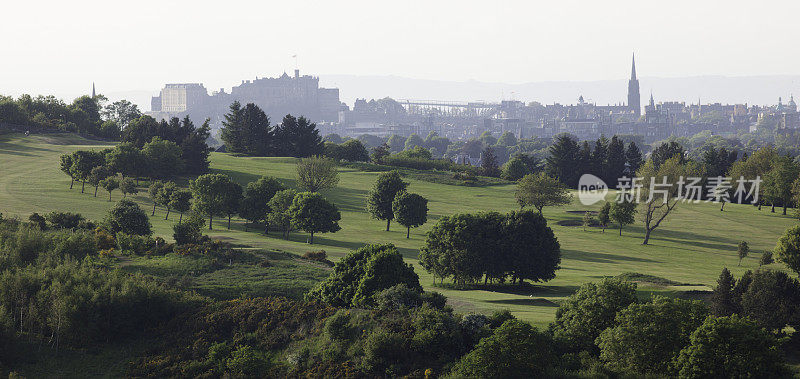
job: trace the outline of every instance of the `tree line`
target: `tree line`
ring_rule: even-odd
[[[250,102],[243,107],[237,100],[229,106],[229,111],[225,114],[220,136],[225,145],[225,150],[230,153],[257,156],[307,157],[322,154],[324,150],[323,142],[315,123],[302,116],[298,117],[287,114],[279,125],[272,125],[269,118],[262,109]]]
[[[34,96],[23,94],[16,99],[6,96],[0,96],[0,122],[28,126],[34,126],[92,135],[118,141],[123,129],[133,120],[141,116],[141,112],[136,105],[126,100],[121,100],[108,104],[104,104],[107,100],[103,95],[91,96],[80,96],[69,104],[53,96]]]

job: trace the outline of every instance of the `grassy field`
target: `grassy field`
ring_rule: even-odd
[[[666,279],[657,284],[647,280],[639,285],[643,296],[656,292],[673,295],[692,290],[706,290],[714,283],[722,268],[727,267],[737,276],[746,270],[757,268],[760,252],[772,248],[780,234],[797,221],[790,217],[744,205],[728,205],[722,213],[716,203],[681,204],[667,221],[653,233],[649,247],[641,245],[643,230],[639,221],[625,230],[622,237],[613,228],[602,232],[596,227],[584,232],[582,227],[557,225],[558,221],[581,220],[581,211],[598,209],[600,205],[585,207],[576,201],[569,206],[545,209],[544,213],[561,244],[563,256],[561,269],[554,280],[523,289],[505,286],[494,289],[461,290],[434,288],[446,295],[454,307],[461,312],[490,312],[495,309],[507,308],[520,318],[542,325],[552,321],[558,302],[583,283],[625,273],[639,273]],[[508,211],[517,208],[513,197],[514,187],[508,184],[479,187],[446,185],[411,179],[409,190],[429,198],[429,222],[406,239],[404,228],[394,225],[389,233],[384,230],[385,222],[371,219],[364,209],[364,198],[378,174],[342,168],[340,186],[323,194],[337,204],[342,213],[341,232],[315,236],[315,245],[308,245],[304,233],[293,233],[291,240],[282,240],[276,235],[266,236],[251,228],[246,232],[243,221],[234,219],[232,230],[225,230],[225,220],[218,220],[209,235],[253,248],[301,253],[312,250],[325,249],[333,260],[366,243],[395,243],[409,262],[414,264],[423,284],[431,290],[432,278],[416,262],[417,251],[424,241],[424,233],[443,215],[484,210]],[[91,219],[102,219],[112,204],[102,190],[96,199],[92,189],[81,195],[79,184],[69,191],[69,178],[58,170],[58,155],[78,149],[103,148],[81,138],[70,136],[0,136],[0,213],[25,219],[30,213],[57,210],[79,212]],[[211,157],[213,171],[228,174],[243,185],[263,175],[275,176],[290,187],[294,187],[295,160],[284,158],[244,158],[215,153]],[[216,284],[241,280],[246,285],[257,285],[261,272],[227,272],[197,280],[194,285],[211,291]],[[159,209],[152,219],[157,234],[169,237],[176,216],[165,222],[163,210]],[[741,240],[747,241],[752,249],[751,255],[737,266],[736,245]],[[144,263],[142,270],[171,270],[179,262]],[[300,270],[295,278],[290,274],[282,279],[285,283],[313,281],[314,276]],[[133,197],[145,207],[151,206],[143,186],[140,195]],[[121,196],[117,191],[112,198],[117,201]],[[143,262],[126,262],[133,267]],[[784,269],[777,262],[771,268]]]

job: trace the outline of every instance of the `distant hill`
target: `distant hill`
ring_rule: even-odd
[[[351,106],[356,98],[380,98],[388,96],[395,98],[472,101],[481,100],[494,102],[503,99],[515,99],[527,102],[536,101],[546,104],[557,102],[564,104],[575,103],[581,94],[588,101],[602,105],[626,102],[627,92],[627,79],[594,81],[555,81],[515,84],[468,81],[462,82],[415,79],[393,76],[320,75],[320,86],[340,88],[340,98]],[[776,104],[779,97],[783,97],[785,103],[793,92],[800,94],[800,75],[766,75],[741,77],[706,76],[671,78],[645,77],[640,78],[641,103],[646,104],[652,90],[655,101],[683,101],[695,104],[699,99],[703,104],[716,102],[727,103]]]

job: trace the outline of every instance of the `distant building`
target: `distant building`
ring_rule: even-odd
[[[640,97],[639,86],[639,82],[637,78],[635,64],[635,55],[632,58],[632,63],[631,78],[628,84],[628,106],[634,113],[637,117],[641,115]]]
[[[202,83],[182,83],[168,84],[161,90],[159,96],[152,97],[150,115],[158,119],[188,115],[197,123],[209,117],[214,125],[219,126],[231,103],[238,100],[241,104],[254,103],[264,110],[274,123],[278,122],[287,114],[305,117],[317,123],[335,123],[339,121],[339,114],[342,104],[339,99],[339,90],[335,88],[319,88],[319,77],[305,75],[301,76],[299,70],[295,70],[293,78],[286,74],[276,78],[257,78],[253,80],[243,80],[241,84],[233,87],[230,94],[221,89],[209,95]]]

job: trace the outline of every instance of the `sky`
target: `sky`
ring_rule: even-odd
[[[639,76],[652,77],[783,75],[800,75],[800,51],[797,47],[799,0],[683,0],[661,1],[642,0],[474,1],[217,1],[26,1],[4,1],[0,26],[0,95],[51,94],[68,99],[89,92],[94,81],[100,93],[122,95],[131,91],[148,91],[155,96],[164,83],[201,82],[210,90],[237,85],[243,80],[291,72],[297,64],[302,72],[321,76],[334,75],[397,76],[418,79],[491,82],[515,84],[546,81],[588,81],[622,79],[629,77],[631,54],[635,51]]]

